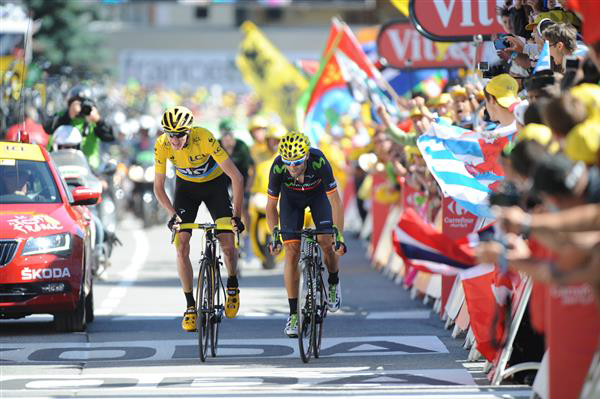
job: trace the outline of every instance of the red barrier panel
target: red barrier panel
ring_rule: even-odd
[[[443,233],[453,238],[461,238],[472,232],[475,228],[478,217],[469,212],[449,197],[444,197],[442,201],[442,213],[443,219],[442,229]]]
[[[440,317],[443,316],[449,296],[455,281],[456,276],[446,275],[442,274],[441,279],[442,283],[441,298]]]
[[[557,286],[550,286],[548,294],[548,313],[546,333],[546,343],[549,348],[549,375],[550,385],[549,390],[551,399],[574,399],[578,398],[593,355],[597,347],[600,330],[600,316],[591,290],[588,285],[582,284],[581,285]]]
[[[371,193],[371,210],[373,227],[371,237],[371,251],[370,256],[372,256],[376,248],[390,209],[390,205],[378,202],[375,198],[375,194],[377,187],[386,181],[387,177],[384,172],[377,172],[373,174],[373,181]]]

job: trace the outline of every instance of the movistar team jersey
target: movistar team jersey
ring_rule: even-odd
[[[268,195],[273,198],[278,198],[281,191],[285,191],[288,196],[295,197],[305,197],[311,195],[320,194],[324,193],[329,194],[337,190],[337,186],[336,181],[333,175],[331,165],[320,150],[314,148],[310,148],[303,183],[299,182],[290,175],[280,156],[276,157],[272,164],[269,176]]]
[[[174,151],[169,142],[167,134],[162,134],[156,141],[154,150],[155,172],[161,174],[166,174],[166,164],[167,158],[175,166],[177,176],[188,181],[201,183],[212,180],[220,176],[223,172],[218,163],[222,163],[229,157],[209,130],[199,127],[194,127],[190,132],[186,146],[180,150]]]

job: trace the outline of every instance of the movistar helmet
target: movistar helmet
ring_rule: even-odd
[[[282,137],[280,141],[278,150],[281,156],[284,161],[295,161],[304,158],[307,154],[309,150],[310,146],[310,142],[307,136],[301,133],[292,131],[286,134]]]

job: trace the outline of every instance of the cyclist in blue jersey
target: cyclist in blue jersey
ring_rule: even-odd
[[[329,162],[320,150],[311,147],[308,137],[301,133],[289,132],[281,139],[278,150],[279,154],[274,160],[270,170],[268,190],[268,201],[266,210],[268,223],[273,233],[270,249],[275,256],[285,247],[285,258],[284,281],[287,292],[290,312],[284,332],[290,337],[296,337],[298,332],[298,319],[297,314],[299,271],[297,267],[300,254],[300,234],[289,233],[299,231],[303,228],[305,209],[310,208],[316,230],[335,232],[335,242],[332,234],[322,234],[318,236],[318,241],[323,253],[324,261],[329,273],[327,303],[330,311],[335,312],[341,307],[341,292],[338,271],[339,257],[347,251],[343,236],[344,212],[342,202],[337,189],[337,185]],[[279,212],[277,207],[279,201]]]

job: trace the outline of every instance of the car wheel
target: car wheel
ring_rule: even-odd
[[[62,312],[54,315],[54,321],[56,330],[60,332],[79,332],[84,330],[86,326],[86,303],[82,288],[76,309],[70,312]]]
[[[93,288],[93,283],[91,287],[90,286],[90,291],[86,297],[85,302],[85,319],[86,323],[91,323],[94,319],[95,318],[94,311]]]

